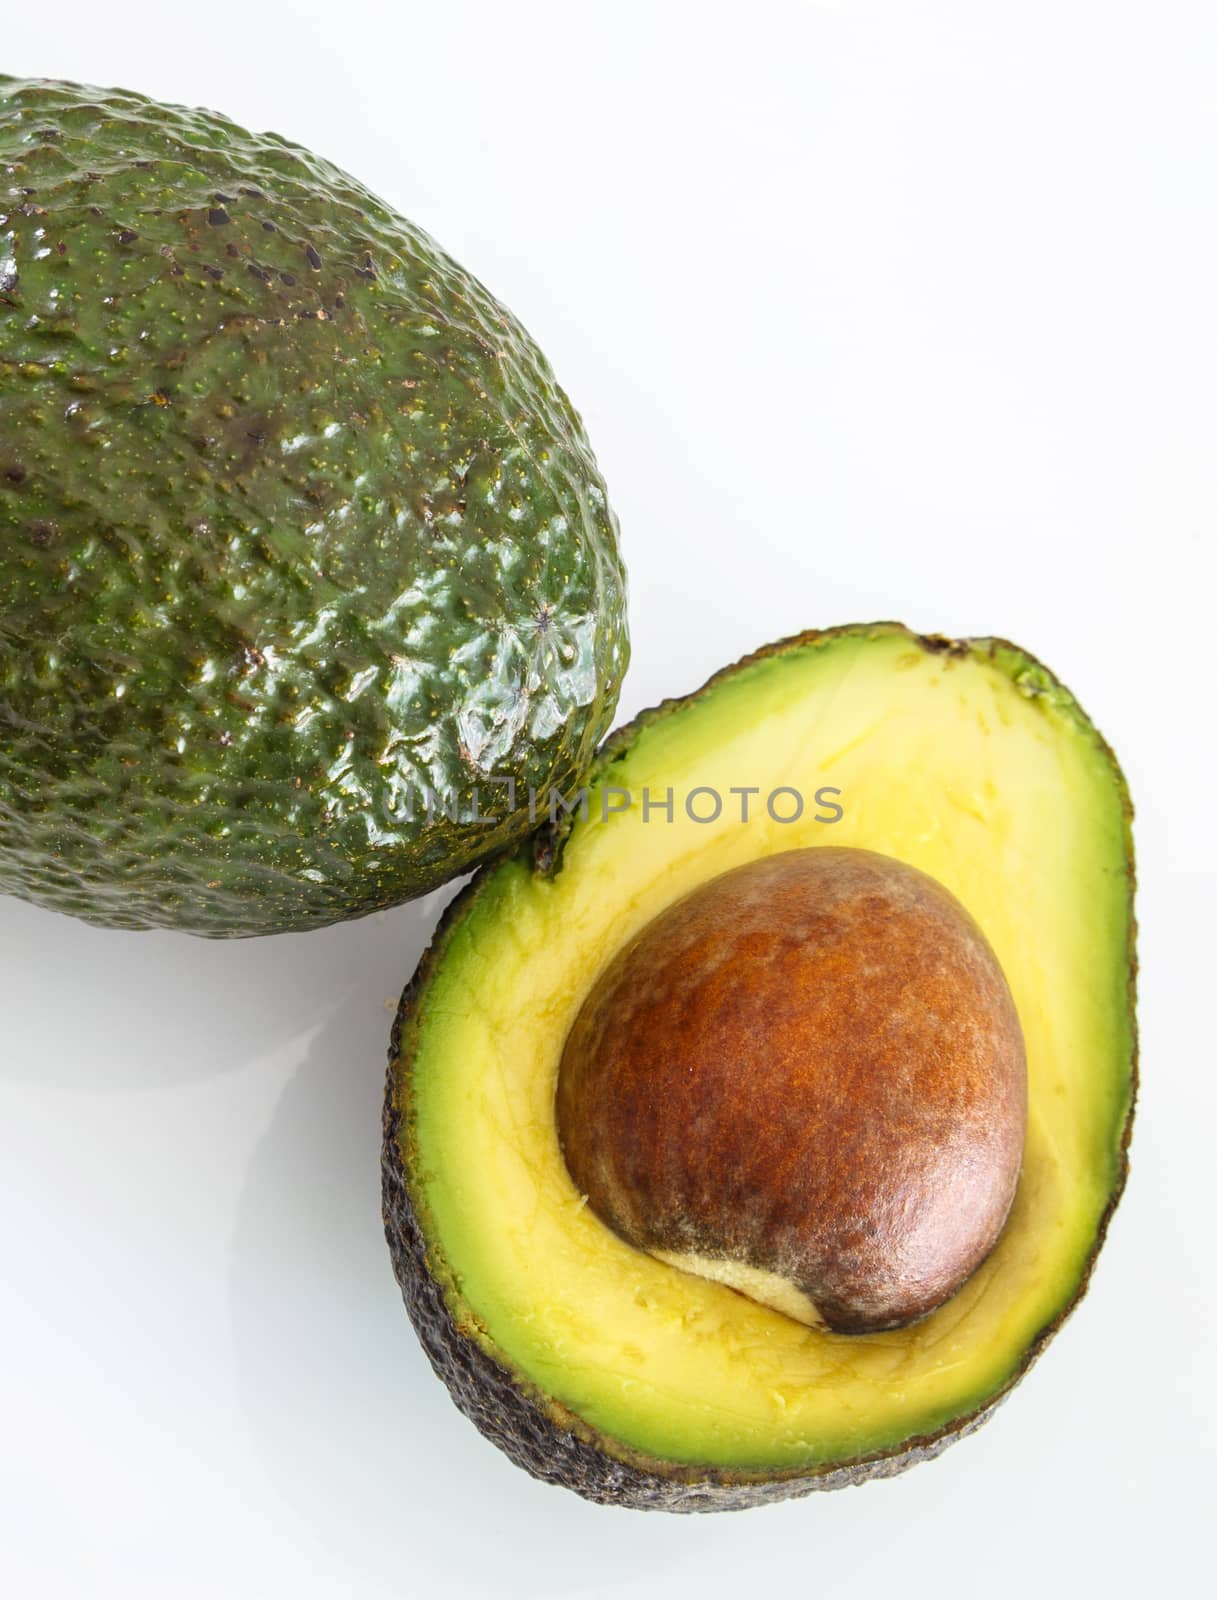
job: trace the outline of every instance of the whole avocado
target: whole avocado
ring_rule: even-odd
[[[339,170],[273,134],[251,134],[214,113],[159,104],[128,92],[0,77],[0,890],[106,925],[238,936],[307,929],[388,906],[437,886],[530,831],[526,791],[565,787],[583,771],[612,715],[628,654],[624,576],[605,490],[580,421],[528,334],[492,296],[420,231]]]

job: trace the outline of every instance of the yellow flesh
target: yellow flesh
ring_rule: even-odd
[[[748,1296],[755,1301],[809,1326],[823,1326],[824,1320],[813,1300],[786,1278],[769,1270],[731,1259],[710,1257],[693,1253],[654,1250],[650,1253],[659,1261],[726,1286]]]
[[[429,1253],[459,1320],[538,1391],[565,1404],[609,1438],[656,1457],[742,1468],[782,1468],[838,1461],[895,1445],[973,1410],[1003,1386],[1036,1336],[1072,1298],[1118,1173],[1130,1078],[1127,824],[1111,760],[1063,691],[1031,692],[1045,682],[1017,655],[951,657],[928,653],[901,631],[843,633],[742,669],[646,729],[600,781],[632,790],[635,807],[602,823],[594,789],[590,822],[575,828],[556,878],[539,879],[519,860],[497,869],[456,927],[419,1007],[412,1082],[412,1167],[421,1180]],[[629,1248],[592,1214],[572,1185],[558,1148],[551,1102],[563,1041],[583,996],[614,951],[667,905],[713,875],[762,854],[818,844],[863,846],[912,863],[939,879],[979,920],[1007,974],[1025,1033],[1029,1076],[1029,1124],[1022,1180],[1009,1224],[990,1259],[951,1301],[914,1328],[872,1336],[834,1336]],[[764,813],[697,826],[682,815],[681,794],[696,785],[793,785],[808,799],[801,823],[776,825]],[[641,789],[676,787],[676,821],[640,818]],[[814,790],[837,785],[845,817],[831,826],[812,821]]]

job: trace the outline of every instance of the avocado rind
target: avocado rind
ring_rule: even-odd
[[[849,634],[900,634],[922,651],[978,654],[998,663],[1025,695],[1050,697],[1083,726],[1106,762],[1122,808],[1127,866],[1129,962],[1126,975],[1130,1051],[1127,1096],[1108,1193],[1082,1270],[1061,1308],[1027,1343],[1013,1371],[982,1402],[930,1432],[905,1439],[895,1448],[805,1469],[749,1471],[657,1459],[600,1432],[539,1389],[498,1350],[447,1270],[419,1176],[412,1126],[411,1071],[421,1006],[454,938],[491,883],[495,868],[484,869],[449,906],[428,951],[402,997],[391,1041],[384,1114],[383,1184],[385,1235],[409,1316],[435,1370],[448,1387],[456,1404],[483,1433],[533,1476],[571,1489],[594,1501],[643,1509],[701,1511],[737,1509],[897,1474],[975,1430],[1018,1383],[1081,1299],[1126,1182],[1137,1081],[1131,805],[1118,763],[1070,694],[1026,651],[997,639],[941,641],[890,623],[804,634],[769,647],[718,673],[697,693],[646,711],[606,740],[588,781],[604,774],[630,749],[642,730],[760,661]]]
[[[510,313],[430,239],[343,172],[273,134],[250,134],[217,114],[158,104],[123,91],[0,77],[0,151],[8,198],[0,198],[0,890],[113,927],[163,926],[222,936],[304,929],[378,909],[426,891],[518,843],[531,829],[525,793],[575,783],[609,723],[629,653],[616,522],[581,423],[535,344]]]

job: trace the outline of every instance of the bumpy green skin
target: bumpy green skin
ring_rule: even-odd
[[[628,653],[615,522],[580,422],[540,353],[510,314],[426,236],[337,169],[273,135],[251,135],[215,114],[159,105],[129,93],[0,78],[0,889],[107,925],[246,935],[321,925],[417,895],[517,841],[529,829],[524,787],[569,786],[585,766],[611,716]],[[518,782],[512,814],[492,773]],[[498,822],[471,819],[473,788]],[[428,825],[425,791],[442,797]]]
[[[423,1184],[413,1159],[411,1079],[420,1005],[434,973],[442,966],[449,943],[495,871],[490,864],[449,904],[431,944],[403,993],[392,1032],[383,1114],[382,1173],[383,1218],[390,1255],[406,1310],[432,1366],[460,1411],[516,1464],[541,1481],[565,1487],[594,1502],[633,1509],[679,1513],[735,1511],[898,1475],[979,1429],[1015,1387],[1082,1298],[1126,1183],[1138,1078],[1135,1028],[1129,1099],[1118,1166],[1088,1262],[1070,1302],[1028,1345],[1008,1382],[977,1409],[946,1422],[936,1433],[906,1439],[898,1448],[805,1470],[749,1471],[687,1464],[651,1457],[600,1433],[531,1383],[484,1337],[441,1266],[442,1247],[428,1236]],[[626,754],[640,733],[760,659],[797,651],[839,633],[899,632],[920,648],[936,653],[1006,658],[1025,694],[1058,696],[1084,717],[1076,701],[1033,656],[1004,640],[919,635],[894,622],[808,632],[770,645],[719,672],[694,694],[664,701],[614,732],[602,747],[588,779],[589,784]],[[537,871],[558,872],[568,826],[530,845]],[[1115,755],[1104,745],[1123,800],[1126,824],[1131,829],[1132,807]],[[1128,1005],[1134,1020],[1137,972],[1134,952],[1127,975]],[[1130,925],[1135,878],[1130,830],[1127,834]]]

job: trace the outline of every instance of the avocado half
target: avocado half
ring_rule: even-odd
[[[734,1509],[895,1474],[974,1429],[1012,1389],[1080,1298],[1125,1181],[1136,1077],[1131,802],[1114,756],[1067,690],[1024,650],[995,639],[950,641],[885,623],[805,634],[745,658],[692,695],[646,712],[608,740],[588,781],[588,807],[566,834],[484,869],[452,904],[403,998],[393,1034],[384,1118],[384,1216],[393,1262],[415,1330],[458,1407],[522,1468],[598,1502],[674,1511]],[[563,1042],[585,995],[611,956],[664,908],[719,872],[766,854],[816,844],[864,846],[917,866],[947,887],[977,919],[1002,964],[1021,1019],[1028,1061],[1028,1129],[1017,1198],[994,1252],[949,1301],[913,1327],[871,1335],[830,1334],[634,1250],[592,1214],[566,1171],[552,1107]],[[716,822],[693,821],[685,801],[698,789],[728,800]],[[756,789],[746,823],[732,791]],[[700,793],[691,810],[707,817],[714,803]],[[672,790],[672,817],[655,807]]]
[[[532,825],[510,790],[573,782],[610,724],[626,661],[625,580],[606,492],[580,421],[542,354],[512,315],[429,238],[342,171],[275,135],[250,133],[215,113],[161,104],[124,91],[0,77],[0,891],[107,925],[235,936],[301,930],[385,907],[434,887],[523,838]]]

